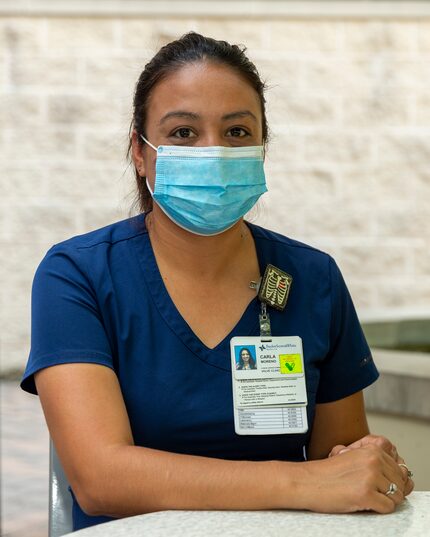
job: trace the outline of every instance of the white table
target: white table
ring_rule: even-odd
[[[71,537],[207,537],[270,537],[321,536],[325,537],[340,536],[355,537],[430,536],[430,492],[413,492],[406,502],[397,508],[396,512],[386,515],[366,512],[342,515],[329,515],[300,511],[164,511],[117,520],[68,534]]]

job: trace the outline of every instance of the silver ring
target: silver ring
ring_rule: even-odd
[[[391,495],[395,494],[396,491],[397,493],[398,488],[396,484],[392,482],[391,484],[390,482],[389,488],[385,494],[388,496]]]
[[[398,463],[398,464],[400,467],[404,467],[407,471],[407,475],[408,477],[409,478],[413,477],[413,472],[410,471],[406,464],[402,463]]]

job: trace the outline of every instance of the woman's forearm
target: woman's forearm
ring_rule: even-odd
[[[343,513],[364,510],[372,510],[382,513],[392,512],[396,505],[403,501],[407,484],[397,463],[378,446],[367,445],[321,461],[299,462],[269,461],[258,462],[248,461],[233,461],[172,453],[134,446],[122,446],[105,449],[92,473],[98,477],[75,491],[81,506],[88,514],[121,517],[162,510],[249,510],[272,509],[308,509],[314,511],[330,513]],[[395,495],[387,497],[386,492],[390,483],[395,483],[398,490]]]
[[[85,484],[86,491],[75,491],[82,508],[91,515],[102,515],[121,517],[162,510],[176,509],[191,510],[248,510],[289,508],[304,508],[297,502],[296,480],[301,471],[299,463],[272,461],[255,462],[251,461],[234,461],[178,454],[134,446],[121,446],[106,450],[99,463],[101,468],[106,468],[94,482]]]

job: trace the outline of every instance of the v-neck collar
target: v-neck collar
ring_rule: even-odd
[[[241,336],[258,335],[260,304],[257,296],[253,298],[244,311],[240,319],[230,332],[212,349],[206,346],[197,336],[182,316],[170,296],[160,273],[145,222],[145,215],[141,215],[143,228],[142,234],[136,237],[135,243],[141,268],[147,285],[148,292],[163,319],[176,336],[200,359],[214,366],[227,371],[231,371],[230,358],[230,339],[235,336]],[[253,225],[246,222],[255,242],[260,274],[263,274],[265,265],[260,256],[257,240],[254,233]]]

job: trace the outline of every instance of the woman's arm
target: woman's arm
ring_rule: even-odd
[[[147,448],[134,446],[129,421],[117,378],[112,369],[94,364],[65,364],[46,368],[36,374],[36,383],[50,432],[70,483],[83,510],[91,515],[126,516],[166,509],[218,509],[249,510],[287,508],[331,512],[348,512],[363,509],[371,509],[384,513],[394,511],[395,505],[403,501],[399,467],[382,449],[371,445],[325,460],[302,463],[234,461],[171,453]],[[391,481],[399,485],[399,492],[389,497],[384,494]]]
[[[293,482],[288,488],[289,494],[283,490],[288,478],[283,479],[282,491],[277,489],[279,480],[276,462],[263,462],[233,461],[178,454],[152,449],[134,446],[128,417],[116,375],[111,369],[100,365],[79,363],[60,365],[44,369],[37,373],[35,379],[49,430],[69,481],[82,509],[90,515],[125,516],[166,509],[265,509],[281,507],[285,501],[295,506]]]
[[[335,445],[347,445],[352,443],[368,434],[369,430],[365,413],[362,390],[352,395],[337,401],[316,405],[315,415],[310,442],[308,450],[308,459],[322,459],[327,457]]]

